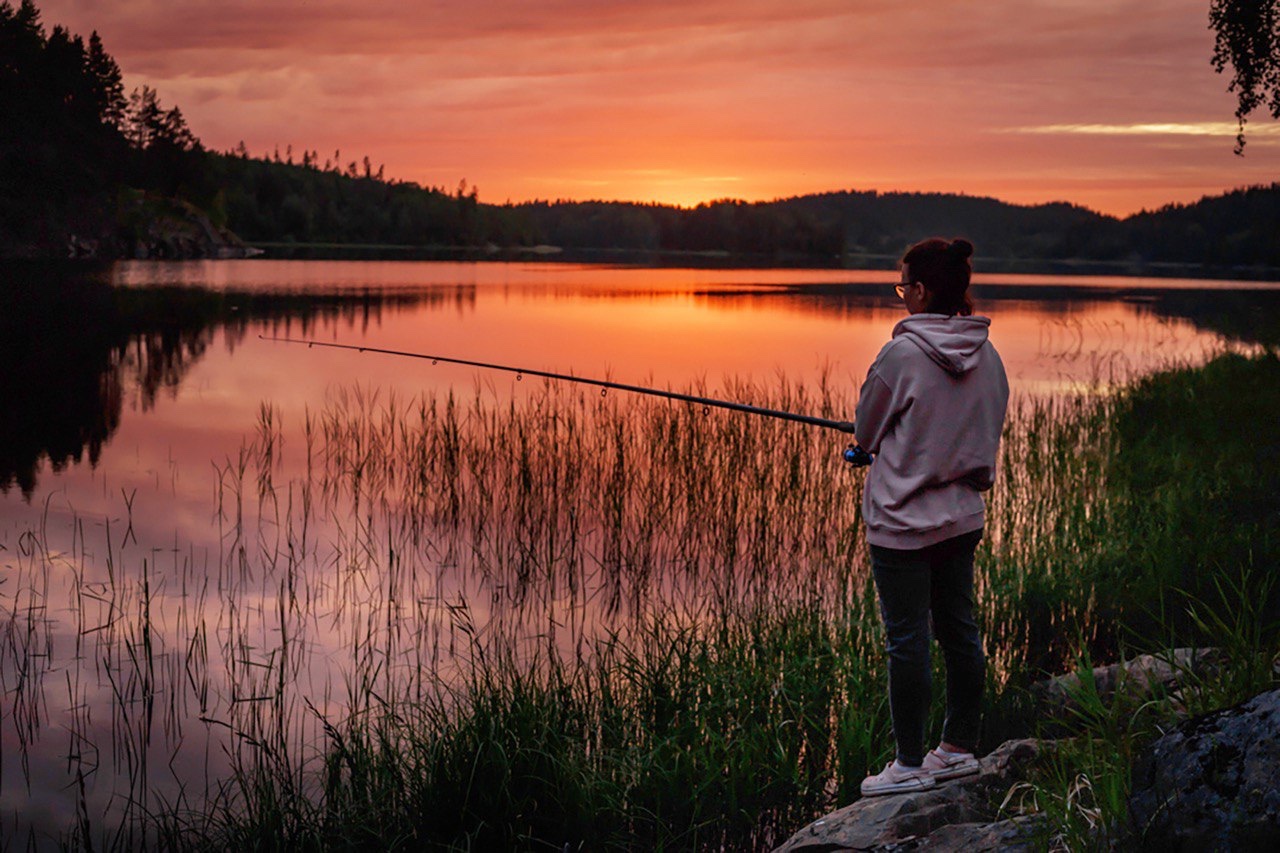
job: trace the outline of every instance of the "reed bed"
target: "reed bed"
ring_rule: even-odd
[[[218,462],[211,504],[218,547],[153,549],[133,536],[131,496],[120,521],[89,537],[78,523],[66,549],[59,534],[40,529],[23,538],[13,582],[3,587],[4,630],[0,637],[7,749],[19,751],[29,790],[41,788],[26,760],[36,740],[64,730],[71,808],[61,842],[74,847],[273,848],[767,848],[824,809],[853,799],[861,777],[890,754],[884,664],[859,515],[862,473],[846,467],[831,433],[779,422],[538,382],[509,393],[478,385],[469,395],[426,394],[407,401],[368,387],[338,388],[286,430],[285,414],[267,403],[238,453]],[[1194,569],[1177,537],[1150,538],[1172,517],[1151,512],[1148,497],[1189,457],[1142,445],[1141,425],[1168,425],[1179,410],[1144,411],[1159,378],[1128,392],[1015,400],[978,565],[982,620],[991,658],[989,732],[1026,730],[1021,690],[1034,677],[1068,668],[1084,653],[1104,660],[1128,645],[1184,640],[1213,617],[1161,616]],[[856,401],[825,378],[810,387],[780,377],[770,385],[736,382],[720,394],[745,403],[847,418]],[[1176,492],[1165,508],[1180,513],[1193,491]],[[1202,521],[1206,537],[1222,517]]]

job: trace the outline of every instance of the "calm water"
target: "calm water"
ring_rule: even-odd
[[[3,684],[0,823],[7,840],[51,842],[80,820],[96,833],[131,824],[152,796],[200,803],[227,774],[237,744],[266,738],[264,715],[280,717],[299,744],[315,743],[319,719],[352,713],[352,679],[449,668],[461,601],[471,633],[514,619],[517,581],[501,576],[504,552],[489,553],[482,519],[459,535],[379,524],[405,509],[365,506],[376,492],[358,484],[341,511],[343,478],[313,472],[340,463],[311,456],[324,416],[335,431],[427,394],[442,402],[453,391],[474,423],[550,393],[541,382],[443,364],[269,342],[258,336],[282,335],[471,359],[745,399],[778,385],[831,386],[847,402],[902,311],[892,289],[893,271],[686,270],[531,264],[224,261],[120,264],[106,270],[0,269],[0,388],[6,403],[0,422],[0,680]],[[1104,393],[1113,383],[1176,362],[1277,341],[1280,289],[1248,282],[979,275],[974,290],[1018,395]],[[580,565],[568,592],[549,590],[544,601],[594,601],[590,571]],[[585,608],[577,637],[615,613],[616,605]],[[804,438],[835,460],[844,442],[834,435]],[[501,467],[523,439],[515,434],[491,454]],[[664,576],[654,587],[675,595],[680,580]],[[362,433],[346,442],[386,441],[389,434]],[[510,508],[495,498],[488,514],[501,520]]]

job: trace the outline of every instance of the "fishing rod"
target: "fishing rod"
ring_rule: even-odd
[[[526,375],[601,387],[602,396],[610,390],[618,390],[763,416],[827,428],[850,434],[854,432],[854,423],[778,410],[746,404],[622,383],[533,369],[421,353],[313,340],[259,335],[260,340],[283,343],[304,344],[310,347],[323,347],[427,360],[433,364],[446,363],[514,373],[519,381]],[[843,453],[844,460],[857,468],[871,464],[873,456],[855,444],[850,444]]]

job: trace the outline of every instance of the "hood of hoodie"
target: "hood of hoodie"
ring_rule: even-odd
[[[939,314],[922,313],[909,316],[898,323],[893,330],[893,338],[903,337],[920,347],[932,360],[949,373],[959,376],[971,371],[978,364],[978,354],[988,339],[990,319],[982,316],[950,316]]]

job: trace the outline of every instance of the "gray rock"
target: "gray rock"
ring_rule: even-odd
[[[1102,701],[1109,703],[1119,695],[1126,699],[1141,702],[1161,692],[1175,698],[1175,702],[1186,679],[1208,673],[1222,661],[1221,651],[1213,648],[1178,648],[1156,655],[1144,654],[1116,664],[1096,667],[1092,670],[1093,687]],[[1076,704],[1075,696],[1081,689],[1081,673],[1073,672],[1031,685],[1031,692],[1041,707],[1056,714]]]
[[[1020,820],[987,825],[995,816],[995,807],[1014,783],[1024,779],[1030,763],[1053,743],[1028,739],[1009,741],[981,760],[979,774],[945,782],[925,791],[861,799],[806,826],[779,847],[777,853],[832,851],[888,851],[918,849],[957,849],[944,844],[976,850],[1006,849],[1032,834],[1036,821]]]
[[[174,259],[185,258],[240,258],[254,256],[262,251],[247,246],[234,234],[225,228],[215,226],[204,212],[183,200],[140,194],[122,207],[117,238],[129,244],[127,254],[139,259],[154,258]]]
[[[938,828],[911,849],[917,851],[965,851],[969,853],[986,853],[990,851],[1002,851],[1006,853],[1028,853],[1044,849],[1043,834],[1040,830],[1044,822],[1040,814],[1003,820],[992,823],[970,823],[954,824]]]
[[[1272,690],[1233,708],[1188,720],[1151,745],[1135,765],[1130,808],[1135,832],[1145,849],[1176,850],[1280,850],[1280,690]]]

